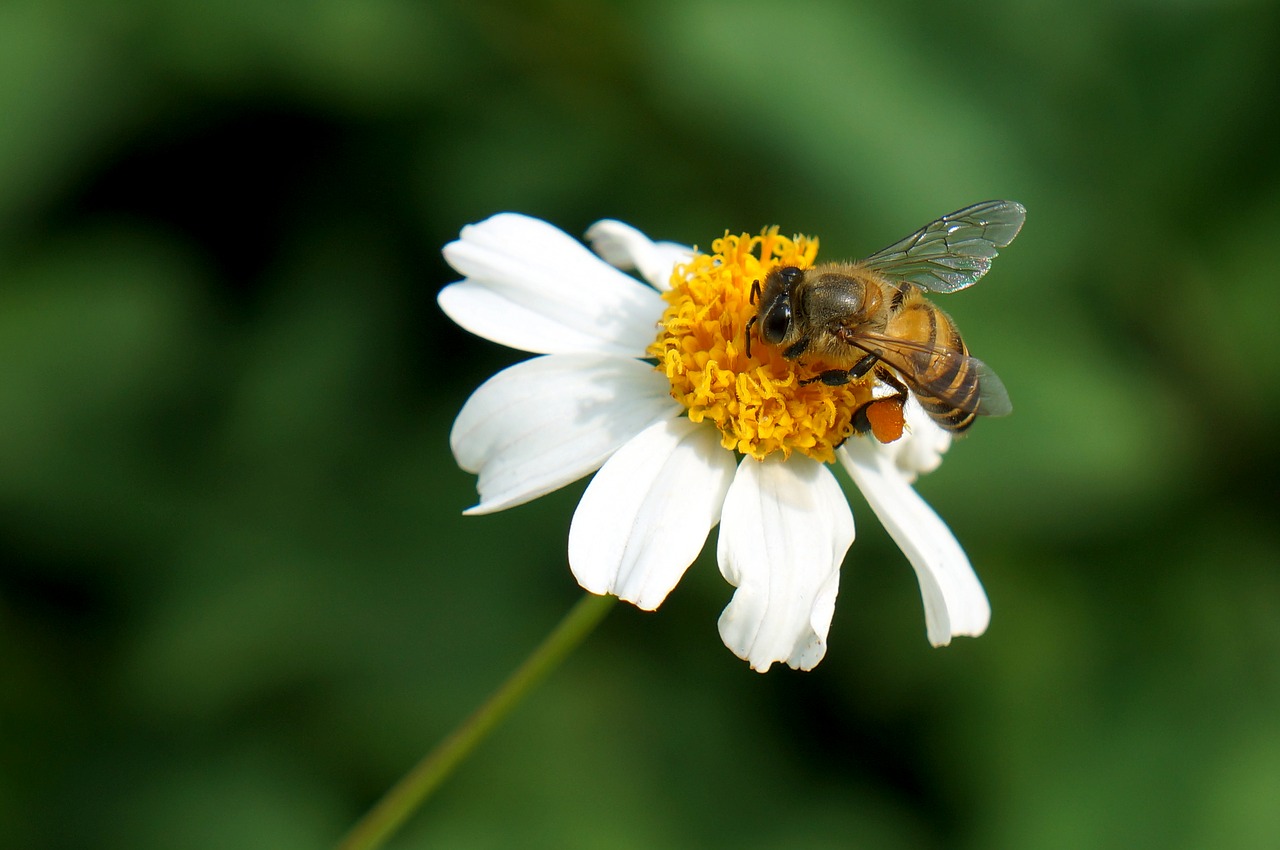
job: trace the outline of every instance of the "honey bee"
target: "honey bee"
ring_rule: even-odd
[[[834,365],[801,382],[837,386],[870,374],[895,391],[891,396],[869,402],[853,414],[854,429],[888,443],[902,434],[902,408],[909,391],[937,424],[954,433],[964,432],[978,415],[1001,416],[1013,410],[1003,383],[983,362],[971,356],[952,319],[928,299],[924,293],[950,293],[973,285],[989,270],[992,258],[1016,237],[1025,219],[1025,208],[1013,201],[984,201],[945,216],[859,262],[821,264],[805,270],[792,266],[778,267],[752,286],[751,301],[759,310],[746,324],[745,353],[750,357],[752,329],[756,328],[761,342],[778,347],[789,361],[812,356]]]

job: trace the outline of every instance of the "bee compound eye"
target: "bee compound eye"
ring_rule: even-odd
[[[765,342],[776,345],[784,339],[790,327],[792,318],[790,305],[784,302],[773,305],[765,315],[761,323],[761,335]]]
[[[780,270],[780,275],[784,283],[789,287],[797,285],[803,279],[803,272],[797,267],[788,266]]]

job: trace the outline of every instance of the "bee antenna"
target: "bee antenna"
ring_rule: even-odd
[[[762,292],[759,279],[753,281],[749,297],[749,301],[752,305],[756,304],[758,299],[762,296]]]
[[[747,358],[751,358],[751,330],[757,321],[757,317],[753,316],[748,321],[745,326],[744,336],[745,340],[745,353]]]

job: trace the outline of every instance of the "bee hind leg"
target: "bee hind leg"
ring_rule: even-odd
[[[888,369],[877,369],[876,378],[896,390],[898,395],[902,396],[905,399],[909,392],[908,386],[891,371]]]
[[[874,399],[865,403],[855,410],[851,418],[851,425],[854,433],[864,436],[875,431],[868,412],[874,405],[885,402],[896,402],[899,406],[899,411],[905,405],[909,394],[909,387],[890,370],[885,368],[876,369],[876,378],[895,390],[894,394]]]

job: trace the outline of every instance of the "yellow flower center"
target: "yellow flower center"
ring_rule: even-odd
[[[745,354],[748,323],[759,307],[751,302],[752,287],[777,266],[812,267],[818,248],[818,240],[802,236],[786,239],[772,226],[757,236],[728,234],[712,243],[712,254],[697,253],[689,263],[675,268],[658,337],[648,350],[671,382],[671,396],[686,407],[693,422],[711,421],[720,431],[723,447],[760,459],[780,450],[786,457],[795,450],[824,463],[834,461],[833,450],[851,434],[853,413],[872,400],[872,380],[868,378],[837,386],[803,382],[834,366],[817,358],[785,359],[779,349],[753,337],[750,359]]]

